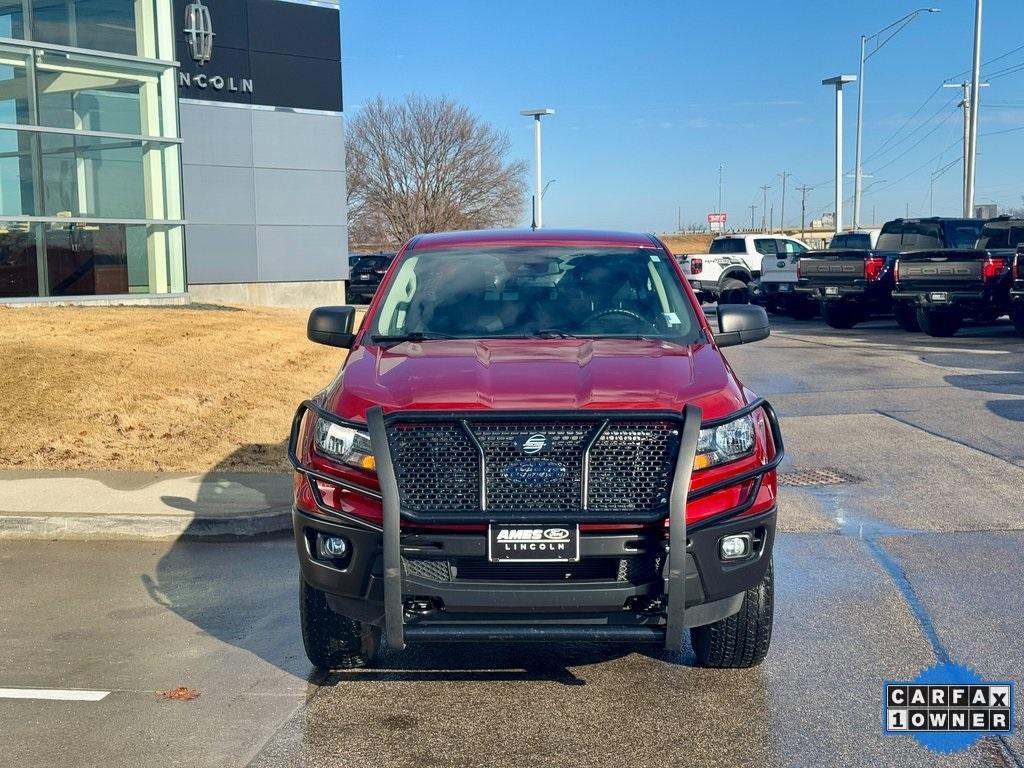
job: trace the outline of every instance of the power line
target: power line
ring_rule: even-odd
[[[941,106],[933,113],[898,141],[892,144],[888,149],[877,151],[863,161],[866,163],[879,158],[887,154],[908,140],[916,133],[924,128],[941,115],[943,111],[954,105],[958,97],[954,97]],[[939,90],[944,86],[940,85]]]
[[[934,97],[943,88],[941,83],[910,116],[905,122],[884,141],[874,153],[865,158],[864,162],[868,162],[878,156],[890,142],[894,138],[928,105]]]
[[[921,144],[937,131],[943,127],[957,112],[952,110],[944,119],[925,134],[912,145],[904,150],[901,154],[884,164],[873,169],[872,173],[877,173],[882,170],[891,166],[907,156],[910,152]]]

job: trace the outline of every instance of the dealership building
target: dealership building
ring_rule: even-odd
[[[0,302],[77,301],[222,301],[302,305],[342,300],[348,270],[339,9],[332,0],[0,0]]]

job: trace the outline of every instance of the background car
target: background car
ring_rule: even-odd
[[[349,256],[350,276],[347,287],[347,300],[353,303],[369,303],[372,299],[395,255],[393,252],[380,252],[372,254],[353,254]]]

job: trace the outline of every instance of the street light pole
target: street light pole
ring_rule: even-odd
[[[920,13],[935,13],[940,12],[940,8],[920,8],[911,12],[871,36],[861,35],[860,42],[860,59],[858,81],[858,103],[856,132],[853,224],[854,228],[860,227],[860,215],[862,195],[862,139],[863,117],[864,75],[865,61],[876,53],[890,40],[915,19]],[[866,54],[866,45],[869,40],[876,40],[875,46],[871,52]],[[879,42],[879,38],[890,30],[894,30],[886,37]]]
[[[534,220],[534,227],[539,229],[543,227],[542,214],[542,199],[543,195],[542,184],[541,141],[541,117],[554,114],[554,110],[549,108],[539,108],[541,109],[521,110],[520,115],[534,118],[535,169]]]
[[[840,232],[842,228],[843,184],[843,100],[842,93],[843,85],[857,81],[855,75],[840,75],[822,81],[822,85],[830,85],[835,87],[835,204],[836,209],[834,214],[835,232]]]
[[[975,26],[970,106],[970,125],[969,148],[966,171],[966,188],[964,216],[974,216],[975,179],[978,129],[978,110],[980,99],[980,67],[982,20],[982,0],[976,0],[975,17]]]

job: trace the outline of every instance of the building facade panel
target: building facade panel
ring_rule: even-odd
[[[186,204],[186,215],[190,226],[208,224],[241,225],[256,226],[254,179],[254,170],[250,167],[241,167],[214,165],[196,165],[186,164],[183,168],[183,181],[188,193]]]
[[[253,167],[253,150],[252,131],[253,111],[245,108],[226,109],[221,105],[196,102],[182,102],[180,106],[181,133],[189,139],[183,145],[183,165],[211,165]]]
[[[257,244],[259,256],[259,272],[261,281],[322,281],[341,280],[347,278],[347,272],[337,258],[338,243],[347,240],[346,226],[257,226]]]
[[[296,170],[269,168],[256,168],[255,173],[256,209],[257,221],[262,224],[293,225],[339,225],[344,222],[345,204],[344,172],[333,171]]]
[[[247,225],[198,224],[189,224],[187,231],[187,246],[189,253],[205,254],[206,258],[189,260],[189,284],[222,283],[250,283],[260,281],[256,232],[255,227]]]
[[[252,162],[256,167],[304,170],[345,171],[344,127],[341,115],[299,113],[288,111],[266,110],[252,110]]]

